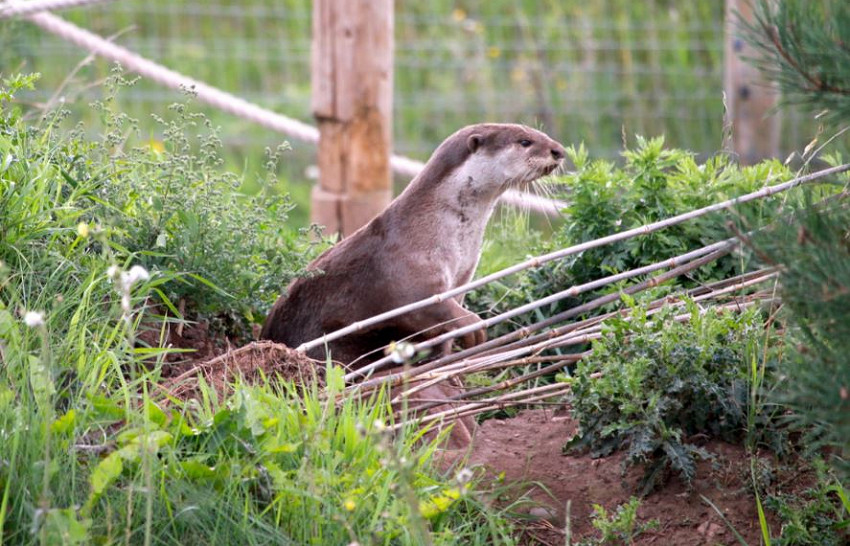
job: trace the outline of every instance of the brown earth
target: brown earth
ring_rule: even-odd
[[[504,482],[529,483],[521,490],[541,505],[529,511],[538,521],[525,529],[524,544],[563,545],[568,525],[574,540],[599,535],[590,523],[594,504],[600,504],[611,514],[632,496],[640,474],[636,468],[623,478],[621,472],[622,454],[596,459],[586,455],[564,455],[561,448],[576,430],[576,424],[563,409],[558,411],[548,410],[527,410],[512,418],[503,420],[492,419],[484,422],[476,433],[473,448],[465,464],[472,466],[481,465],[491,477],[504,473]],[[640,522],[658,519],[660,526],[637,537],[632,544],[690,546],[739,544],[738,540],[714,509],[702,497],[711,501],[750,545],[762,544],[755,497],[750,486],[750,458],[741,446],[711,440],[703,446],[716,457],[714,461],[703,461],[698,464],[697,477],[690,490],[675,475],[660,489],[641,500],[638,516]],[[777,522],[768,514],[771,529],[778,529]],[[570,502],[570,517],[567,521],[566,506]]]
[[[522,508],[526,515],[520,520],[523,545],[564,545],[568,529],[573,541],[598,536],[591,519],[594,504],[602,505],[611,514],[632,496],[641,473],[634,468],[624,476],[621,471],[622,453],[596,460],[587,455],[563,455],[562,448],[577,426],[564,407],[557,409],[527,410],[510,419],[490,419],[478,427],[472,447],[463,460],[454,464],[483,468],[486,475],[508,484],[516,484],[512,493],[535,501]],[[716,511],[703,498],[710,500],[749,545],[762,544],[755,497],[752,492],[750,476],[750,458],[742,447],[712,440],[703,446],[714,456],[714,460],[699,462],[696,479],[689,490],[675,475],[661,488],[642,500],[638,512],[639,523],[657,519],[661,525],[638,536],[631,545],[707,546],[740,544],[734,534]],[[194,394],[201,376],[221,394],[226,394],[227,386],[237,375],[248,381],[277,375],[300,382],[316,380],[315,376],[305,377],[304,370],[314,368],[304,356],[283,346],[267,342],[250,344],[234,350],[230,340],[210,336],[205,324],[196,324],[179,333],[175,331],[142,333],[139,338],[148,345],[159,346],[158,339],[165,338],[161,346],[196,349],[196,353],[169,355],[163,370],[163,387],[170,395],[184,398]],[[783,482],[795,490],[810,481],[807,476],[792,476]],[[450,452],[444,461],[459,461],[460,454]],[[768,514],[771,529],[779,529],[776,519]]]

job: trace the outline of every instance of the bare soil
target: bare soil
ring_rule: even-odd
[[[564,545],[568,525],[574,540],[599,535],[590,522],[594,504],[600,504],[611,513],[632,496],[640,474],[637,468],[622,476],[622,453],[596,460],[587,455],[563,455],[562,448],[577,426],[565,410],[527,410],[510,419],[485,421],[479,428],[466,464],[483,466],[493,478],[503,473],[505,482],[528,483],[521,490],[541,505],[529,511],[537,522],[528,526],[524,534],[525,544]],[[640,522],[658,519],[660,527],[638,536],[633,545],[670,545],[683,546],[739,544],[729,527],[702,497],[709,499],[750,545],[762,543],[755,498],[750,487],[750,458],[741,446],[711,440],[703,446],[715,457],[714,461],[699,462],[696,480],[690,490],[675,475],[661,488],[642,500],[637,514]],[[772,529],[778,528],[772,517],[767,515]],[[567,502],[570,506],[569,521],[566,512]]]
[[[641,473],[638,468],[622,474],[622,453],[596,460],[587,455],[563,455],[562,448],[578,427],[565,407],[544,410],[527,410],[510,419],[489,419],[477,428],[472,446],[462,457],[460,453],[447,453],[444,463],[483,468],[488,477],[511,484],[516,495],[529,497],[535,502],[524,508],[526,515],[521,521],[521,543],[532,545],[563,545],[568,531],[573,542],[598,535],[592,524],[593,504],[599,504],[611,513],[633,495]],[[663,488],[642,499],[638,514],[639,522],[657,519],[661,526],[637,536],[632,545],[708,546],[739,544],[728,523],[751,545],[762,544],[756,503],[750,480],[750,457],[741,446],[711,440],[703,445],[715,458],[698,464],[697,478],[690,489],[674,475]],[[205,324],[196,324],[179,332],[146,332],[139,337],[148,345],[195,349],[194,353],[170,356],[163,370],[163,388],[170,395],[185,399],[197,394],[198,379],[202,377],[223,396],[235,376],[247,381],[278,376],[301,383],[323,380],[315,375],[312,361],[284,346],[267,342],[249,344],[235,350],[233,341],[210,335]],[[799,475],[781,478],[787,487],[798,490],[811,481],[809,476]],[[704,499],[710,500],[724,515],[726,523]],[[775,517],[767,514],[771,529],[779,529]]]

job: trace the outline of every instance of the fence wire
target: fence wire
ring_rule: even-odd
[[[584,142],[595,157],[615,157],[634,134],[666,136],[668,144],[711,155],[723,145],[723,2],[596,0],[452,2],[444,0],[417,2],[396,2],[394,128],[395,152],[424,159],[445,136],[464,124],[482,121],[514,121],[540,127],[566,143]],[[100,35],[118,35],[117,42],[157,62],[291,117],[310,122],[310,60],[311,2],[305,0],[169,1],[126,0],[63,11],[63,17]],[[86,54],[22,22],[0,22],[0,72],[33,71],[42,72],[41,91],[48,96]],[[280,141],[280,136],[241,121],[213,114],[227,145],[246,156]],[[179,94],[143,82],[122,93],[122,107],[144,122],[179,98]],[[814,133],[814,124],[786,111],[783,122],[782,152],[803,148]],[[72,99],[80,88],[79,103],[84,104],[99,91],[86,85],[109,75],[109,64],[98,60],[76,75],[67,92]],[[305,165],[313,160],[306,146],[298,146]]]

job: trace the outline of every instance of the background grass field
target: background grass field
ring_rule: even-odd
[[[567,143],[584,142],[596,157],[617,157],[625,137],[665,135],[669,145],[692,150],[703,156],[715,153],[723,146],[723,2],[698,2],[605,0],[436,2],[398,2],[396,8],[396,45],[394,123],[395,150],[423,160],[445,136],[464,124],[486,120],[520,122],[543,128]],[[193,1],[151,2],[129,0],[61,12],[69,20],[118,42],[169,67],[284,114],[310,122],[310,65],[311,2],[304,0]],[[72,70],[87,54],[25,22],[3,22],[0,28],[0,73],[40,71],[40,93],[27,98],[35,102],[47,100],[57,87],[78,119],[87,120],[86,104],[100,91],[90,85],[105,78],[111,66],[99,59],[76,73]],[[285,137],[228,115],[209,112],[215,123],[220,124],[229,166],[252,171],[261,169],[264,148],[277,146]],[[141,120],[142,134],[156,141],[160,138],[149,114],[163,114],[179,94],[143,81],[121,95],[120,109]],[[306,167],[314,162],[312,146],[292,141],[293,151],[281,163],[288,190],[301,203],[307,200]],[[815,132],[815,125],[792,112],[784,111],[782,154],[802,148]],[[292,216],[296,224],[306,222],[303,207]]]

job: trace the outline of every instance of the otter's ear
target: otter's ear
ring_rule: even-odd
[[[471,153],[475,153],[480,146],[483,142],[484,138],[481,134],[473,134],[468,137],[467,142],[468,149]]]

